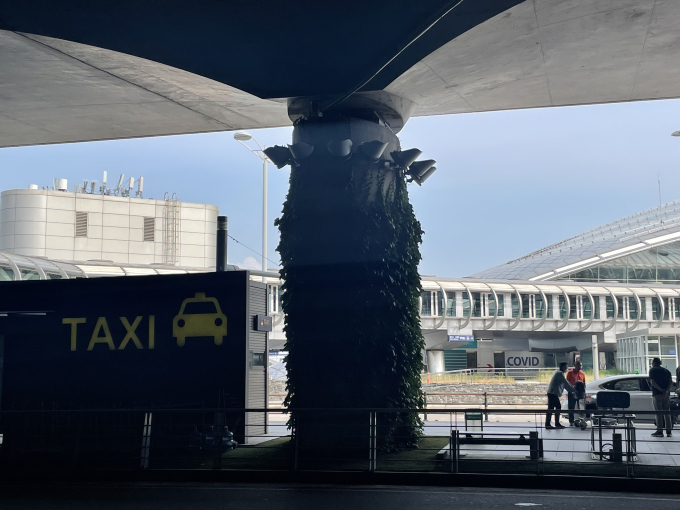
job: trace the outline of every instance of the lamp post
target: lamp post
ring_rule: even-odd
[[[262,160],[263,164],[263,211],[262,234],[262,270],[266,272],[267,236],[267,166],[269,159],[264,153],[264,149],[254,137],[248,133],[243,131],[239,131],[234,134],[234,139],[249,150],[252,153]],[[244,142],[252,140],[257,144],[258,149],[252,149]],[[266,283],[266,278],[264,275],[261,280]]]

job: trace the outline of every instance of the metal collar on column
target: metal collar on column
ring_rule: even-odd
[[[446,292],[440,282],[435,282],[439,287],[440,288],[443,295],[443,304],[444,304],[442,316],[439,322],[435,324],[433,329],[438,329],[444,322],[446,318],[446,314],[447,306],[448,302]],[[436,301],[436,296],[435,298],[435,303]]]
[[[469,288],[465,283],[461,281],[460,283],[462,284],[468,294],[468,298],[470,303],[469,312],[469,314],[467,318],[464,323],[460,324],[459,323],[459,328],[462,329],[468,326],[469,323],[472,317],[473,307],[473,302],[472,293]],[[463,317],[464,315],[464,309],[463,311]]]
[[[532,327],[532,331],[535,331],[541,328],[544,324],[547,318],[548,314],[548,304],[547,297],[540,287],[536,286],[533,286],[537,289],[541,296],[545,305],[545,310],[543,316],[539,322],[538,325],[536,325]]]
[[[586,330],[591,326],[594,319],[595,313],[595,304],[594,299],[591,293],[585,287],[581,287],[586,293],[591,304],[591,316],[586,325],[579,328],[579,332],[582,332]]]
[[[615,295],[611,289],[608,289],[613,302],[613,317],[611,323],[606,327],[605,327],[603,331],[608,331],[613,328],[616,322],[618,314],[618,303],[617,299]],[[606,315],[606,305],[605,307],[605,317]]]
[[[638,327],[642,313],[641,306],[641,301],[634,289],[629,288],[626,290],[630,290],[633,294],[637,303],[637,316],[634,323],[632,327],[626,327],[625,333],[626,332],[630,332],[634,330]]]
[[[517,297],[519,306],[518,311],[518,315],[514,323],[510,324],[508,329],[511,330],[515,329],[518,324],[519,324],[522,314],[523,309],[521,295],[517,289],[514,285],[510,285],[510,287],[514,290]],[[512,306],[512,301],[510,304],[511,308]]]
[[[663,321],[665,313],[665,305],[663,297],[660,294],[656,289],[653,289],[659,301],[660,305],[660,315],[658,320],[654,328],[658,328],[662,326]],[[669,312],[669,319],[670,317],[670,310]]]
[[[558,324],[557,331],[558,331],[562,330],[567,324],[569,320],[571,311],[569,295],[568,294],[564,288],[558,286],[558,287],[562,292],[565,299],[567,309],[566,311],[566,315],[563,321],[559,326]]]
[[[492,293],[494,298],[495,306],[495,311],[493,317],[487,325],[485,320],[484,322],[483,329],[486,330],[490,329],[495,323],[497,319],[498,315],[499,307],[499,303],[497,294],[494,288],[490,285],[486,284]]]

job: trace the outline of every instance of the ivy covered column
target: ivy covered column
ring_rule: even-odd
[[[423,406],[420,377],[424,344],[419,321],[420,278],[417,271],[422,231],[408,198],[406,167],[397,136],[378,118],[358,118],[351,115],[336,114],[321,118],[299,119],[294,127],[289,191],[277,224],[282,235],[278,249],[282,260],[283,291],[281,303],[285,318],[288,381],[286,402],[290,410],[316,408],[419,408]],[[380,420],[379,445],[384,449],[413,445],[421,433],[422,424],[415,412],[397,415],[384,414]],[[309,417],[309,413],[299,413],[298,431],[301,440],[310,443],[329,443],[328,438],[340,434],[336,427],[355,423],[350,419]]]

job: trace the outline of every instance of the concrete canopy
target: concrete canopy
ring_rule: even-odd
[[[680,2],[674,0],[425,0],[397,3],[387,0],[368,0],[355,5],[307,0],[288,2],[261,0],[221,2],[210,0],[119,0],[113,3],[100,0],[5,0],[0,6],[0,147],[271,127],[289,124],[285,99],[300,96],[342,97],[353,91],[385,90],[415,103],[414,115],[424,115],[680,97]]]

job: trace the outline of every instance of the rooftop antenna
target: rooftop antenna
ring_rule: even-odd
[[[103,176],[102,185],[100,188],[100,192],[102,195],[106,194],[107,178],[107,171],[103,171]]]
[[[53,178],[53,191],[56,191],[57,189],[57,187],[56,178]]]
[[[91,189],[90,193],[93,194],[95,193],[95,187],[97,182],[96,180],[92,180],[91,183]]]
[[[84,184],[83,185],[81,188],[81,190],[83,193],[87,193],[88,183],[89,185],[89,180],[85,179],[83,179]]]
[[[129,179],[128,186],[126,192],[126,196],[128,196],[128,197],[133,193],[134,185],[134,181],[135,181],[134,177],[130,177]]]
[[[661,225],[663,225],[663,220],[661,214],[662,201],[661,200],[661,183],[660,176],[658,173],[658,185],[659,205],[659,217]]]
[[[138,190],[136,194],[137,197],[142,198],[143,198],[143,188],[144,178],[145,177],[141,176],[140,177],[138,180]]]
[[[121,188],[123,183],[124,178],[124,174],[121,174],[117,185],[115,189],[114,190],[114,196],[119,196],[117,195],[121,192]]]

